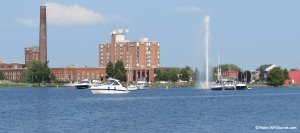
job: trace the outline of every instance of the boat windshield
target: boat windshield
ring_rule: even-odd
[[[233,85],[233,81],[227,81],[226,84],[229,85]]]
[[[108,81],[102,84],[103,85],[120,85],[120,83],[116,81],[112,80],[108,80]]]
[[[89,83],[89,81],[81,81],[80,84],[87,83]]]

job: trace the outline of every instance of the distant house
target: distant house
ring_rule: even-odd
[[[222,81],[235,80],[238,74],[238,71],[232,70],[228,71],[226,71],[222,73]]]
[[[271,70],[275,67],[277,66],[274,64],[264,64],[266,65],[262,65],[262,67],[264,71],[264,72],[265,79],[267,79],[268,74],[270,70]],[[261,67],[260,65],[256,70],[256,72],[254,74],[254,78],[253,75],[252,76],[253,78],[250,79],[259,80],[259,76]]]
[[[300,71],[289,71],[289,77],[292,79],[288,80],[285,80],[284,84],[285,83],[286,84],[290,83],[295,84],[299,84],[300,82]]]

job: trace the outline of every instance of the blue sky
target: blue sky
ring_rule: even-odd
[[[24,47],[27,47],[39,44],[39,29],[38,25],[39,17],[39,9],[41,5],[47,5],[47,18],[48,58],[50,67],[62,67],[73,63],[80,66],[87,65],[93,67],[98,67],[98,43],[110,43],[110,30],[128,26],[130,30],[124,39],[134,41],[141,38],[148,38],[152,41],[159,41],[161,45],[161,67],[183,67],[188,65],[194,68],[197,66],[202,67],[200,54],[203,50],[203,25],[204,19],[208,14],[210,17],[210,35],[209,58],[213,66],[217,66],[217,54],[220,53],[221,61],[222,64],[231,63],[238,65],[242,70],[248,70],[255,69],[262,64],[274,64],[288,69],[295,68],[300,61],[298,59],[299,55],[300,29],[299,7],[300,1],[232,1],[228,0],[224,1],[202,1],[198,0],[192,1],[188,0],[182,1],[135,1],[131,0],[123,1],[79,1],[73,0],[55,1],[31,0],[30,2],[26,1],[1,1],[0,4],[0,47],[0,59],[4,59],[6,63],[10,63],[15,62],[24,63]],[[48,11],[51,6],[52,11]]]

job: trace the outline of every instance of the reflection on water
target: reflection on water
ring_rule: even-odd
[[[154,88],[144,91],[133,91],[127,94],[117,95],[94,95],[88,90],[83,90],[72,88],[31,88],[27,87],[23,88],[7,88],[1,87],[0,92],[1,99],[0,104],[0,132],[257,132],[254,126],[291,126],[300,127],[299,123],[300,117],[299,113],[300,93],[300,88],[252,88],[252,90],[226,91],[216,91],[197,89],[190,87],[185,88],[177,87],[167,89],[163,88]]]

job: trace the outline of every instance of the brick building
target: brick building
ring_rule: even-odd
[[[23,70],[26,70],[26,64],[19,64],[18,62],[14,62],[10,64],[5,64],[4,60],[3,59],[1,64],[0,62],[0,69],[3,73],[5,77],[9,80],[20,80],[21,78],[21,74]]]
[[[290,83],[295,84],[300,84],[300,71],[289,71],[289,74],[290,80],[285,80],[285,82],[283,83],[288,84]]]
[[[131,77],[130,81],[137,81],[138,76],[139,77],[146,77],[147,81],[154,82],[154,68],[158,68],[160,65],[160,42],[153,41],[149,41],[149,39],[147,38],[143,38],[140,40],[129,42],[131,41],[125,40],[125,34],[120,33],[119,31],[119,34],[115,31],[117,30],[112,30],[111,37],[111,43],[109,43],[99,44],[99,67],[106,67],[107,63],[110,61],[114,63],[118,61],[118,60],[122,60],[124,62],[124,66],[128,73],[128,69],[130,64],[130,58],[132,58],[131,67],[132,65]]]
[[[235,80],[238,74],[238,71],[232,70],[228,71],[226,71],[222,73],[222,81]]]
[[[34,59],[37,59],[35,60],[39,59],[39,47],[35,45],[31,46],[33,47],[27,47],[29,48],[25,47],[24,49],[25,57],[25,64],[28,65],[29,65],[30,61]]]
[[[105,81],[106,79],[106,77],[105,68],[94,67],[80,66],[78,67],[71,64],[70,66],[65,67],[51,68],[51,72],[56,76],[57,81],[80,81],[84,79],[95,80]]]
[[[79,67],[72,65],[65,67],[51,68],[52,73],[57,77],[59,81],[80,81],[83,79],[95,80],[106,81],[106,73],[105,69],[108,62],[111,61],[115,64],[118,60],[122,60],[124,62],[124,66],[127,74],[129,73],[130,58],[132,58],[131,76],[130,81],[137,81],[137,77],[146,77],[147,81],[154,82],[154,68],[158,68],[160,64],[160,42],[152,42],[147,38],[143,38],[140,40],[131,42],[125,39],[125,34],[121,33],[117,34],[116,30],[113,30],[111,34],[111,43],[99,44],[99,67],[89,67],[85,66],[83,67]]]

